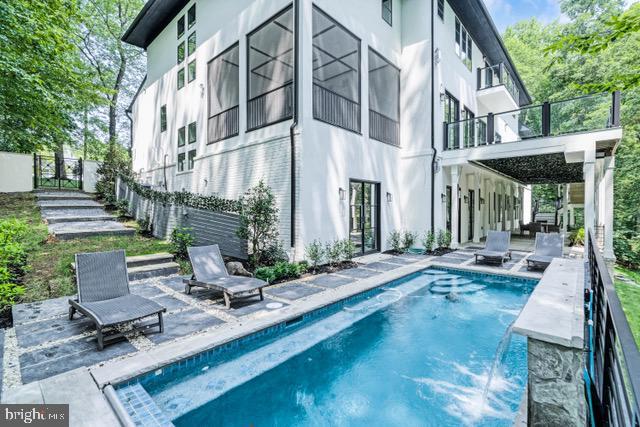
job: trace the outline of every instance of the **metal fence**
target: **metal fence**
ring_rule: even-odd
[[[600,252],[594,235],[589,229],[588,250],[588,268],[590,282],[587,292],[589,302],[588,306],[589,356],[588,371],[593,412],[593,424],[600,426],[640,426],[640,353],[636,344],[604,259]]]
[[[313,84],[313,117],[318,120],[349,130],[360,133],[361,130],[360,109],[360,104],[352,100],[323,87],[317,84]]]
[[[293,93],[293,83],[291,82],[253,98],[248,101],[247,108],[247,130],[257,129],[292,117],[294,104]]]
[[[119,180],[117,195],[118,200],[127,200],[129,205],[129,212],[135,219],[150,221],[154,237],[162,239],[168,239],[175,228],[180,227],[190,228],[196,246],[218,244],[223,255],[247,260],[247,241],[236,237],[236,231],[239,225],[239,217],[236,213],[217,212],[163,203],[146,199],[135,192],[123,181]]]

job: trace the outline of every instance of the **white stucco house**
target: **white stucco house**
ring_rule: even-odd
[[[517,230],[521,221],[531,221],[530,185],[538,183],[564,184],[560,200],[564,227],[571,222],[569,206],[584,206],[586,226],[603,228],[605,255],[613,258],[613,173],[615,148],[623,133],[619,125],[619,94],[600,94],[567,101],[532,105],[530,98],[482,0],[149,0],[122,39],[147,51],[147,76],[131,105],[133,169],[141,180],[155,187],[235,198],[262,179],[275,191],[280,212],[281,237],[296,259],[303,258],[305,246],[314,240],[352,239],[361,253],[386,250],[390,230],[451,230],[454,245],[480,241],[490,229]]]

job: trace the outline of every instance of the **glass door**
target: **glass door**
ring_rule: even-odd
[[[351,181],[350,186],[350,238],[356,248],[356,253],[363,254],[379,250],[379,184],[361,181]]]

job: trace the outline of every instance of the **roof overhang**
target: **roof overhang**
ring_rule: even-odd
[[[148,0],[143,7],[123,36],[122,40],[130,44],[146,49],[149,45],[158,35],[184,7],[188,4],[189,0]]]
[[[525,184],[559,184],[583,182],[583,162],[568,163],[563,152],[547,154],[485,160],[478,162],[480,165],[512,178]]]
[[[488,62],[492,65],[500,63],[504,63],[515,80],[520,92],[520,98],[518,102],[520,106],[530,104],[532,101],[521,78],[518,73],[512,60],[492,19],[482,0],[448,0],[450,5],[469,33],[482,52],[487,56]]]

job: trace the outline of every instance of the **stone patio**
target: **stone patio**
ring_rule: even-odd
[[[336,292],[337,288],[345,287],[358,281],[369,280],[417,262],[429,260],[443,265],[462,266],[474,264],[473,249],[468,247],[442,256],[434,257],[407,254],[398,256],[379,254],[358,259],[358,267],[339,271],[334,273],[311,276],[265,288],[264,302],[257,297],[233,301],[231,310],[226,310],[221,296],[210,290],[194,288],[190,295],[185,294],[181,276],[154,278],[131,282],[131,292],[154,300],[167,308],[164,333],[142,332],[130,328],[125,331],[126,339],[99,352],[96,348],[94,327],[87,319],[77,318],[71,322],[67,318],[68,306],[67,297],[20,305],[13,307],[14,324],[12,328],[0,331],[4,345],[0,346],[0,358],[2,362],[2,390],[4,395],[9,388],[37,381],[82,367],[99,366],[108,360],[123,359],[165,343],[178,342],[186,337],[213,330],[229,323],[249,323],[254,319],[260,319],[286,306],[299,304],[315,294]],[[514,251],[512,260],[501,266],[484,266],[483,270],[503,273],[516,273],[526,271],[525,259],[528,253]]]

